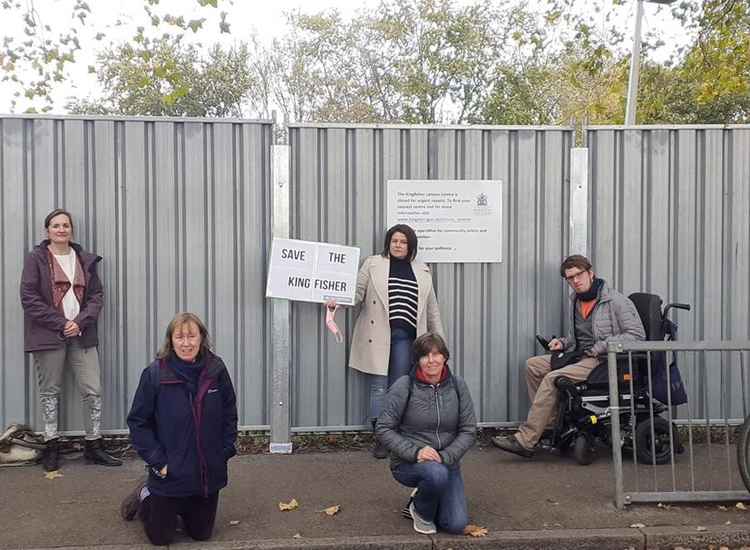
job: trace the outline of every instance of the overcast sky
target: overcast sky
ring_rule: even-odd
[[[196,0],[162,0],[155,8],[156,13],[170,13],[184,16],[186,20],[203,17],[208,18],[204,29],[199,32],[201,43],[208,44],[219,42],[228,45],[235,41],[246,40],[254,35],[264,42],[270,42],[274,37],[283,34],[285,29],[285,12],[299,10],[309,13],[335,8],[345,16],[350,16],[363,7],[375,7],[380,0],[235,0],[231,6],[227,0],[220,4],[220,9],[200,8]],[[88,66],[95,64],[96,50],[110,43],[118,43],[133,36],[136,26],[150,27],[142,7],[144,0],[88,0],[93,12],[81,32],[82,51],[78,53],[77,63],[69,69],[70,78],[54,92],[55,108],[53,112],[61,112],[69,96],[86,97],[97,92],[95,76],[88,73]],[[646,3],[643,32],[653,29],[667,29],[665,47],[655,54],[658,60],[666,59],[686,39],[667,10]],[[75,0],[33,0],[44,24],[51,25],[54,31],[64,29],[71,21],[70,9]],[[0,37],[11,35],[23,40],[23,29],[19,27],[18,20],[6,17],[7,12],[0,10]],[[632,36],[634,7],[634,0],[618,9],[628,36]],[[10,113],[13,90],[4,84],[0,89],[0,113]],[[219,10],[227,11],[232,34],[218,33]],[[28,104],[20,100],[15,112],[22,112]],[[106,37],[98,43],[93,36],[102,31]],[[473,0],[453,0],[457,4],[471,4]],[[590,0],[579,0],[582,7],[590,6]],[[543,0],[528,0],[528,4],[544,4]]]

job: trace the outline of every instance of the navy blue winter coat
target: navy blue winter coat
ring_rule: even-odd
[[[237,415],[235,391],[227,370],[221,359],[211,352],[206,352],[205,363],[200,374],[195,395],[190,391],[189,386],[170,366],[168,360],[158,359],[143,371],[127,421],[133,446],[149,467],[148,489],[156,495],[175,497],[199,495],[207,496],[227,486],[227,460],[236,454],[235,443],[237,435]],[[169,466],[167,476],[162,479],[154,473],[165,465]]]

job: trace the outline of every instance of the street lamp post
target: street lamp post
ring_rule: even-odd
[[[641,42],[641,27],[643,12],[643,1],[661,4],[671,4],[676,0],[636,0],[636,10],[635,25],[630,66],[626,108],[625,125],[634,125],[636,122],[637,98],[639,81]]]

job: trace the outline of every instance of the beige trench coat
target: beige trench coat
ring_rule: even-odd
[[[364,373],[387,376],[390,351],[390,332],[388,290],[388,280],[390,268],[390,259],[377,255],[366,258],[358,272],[355,305],[361,303],[361,309],[355,325],[350,353],[349,366]],[[418,295],[417,336],[429,332],[436,332],[444,338],[444,334],[437,300],[433,289],[431,271],[427,265],[415,261],[411,264],[418,286]]]

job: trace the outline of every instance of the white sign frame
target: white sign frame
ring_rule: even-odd
[[[274,238],[272,242],[265,297],[317,303],[324,303],[333,297],[339,304],[353,305],[356,291],[356,280],[359,267],[360,248],[327,243],[279,238]]]
[[[502,263],[503,180],[387,180],[387,220],[388,228],[400,222],[411,226],[417,234],[419,243],[418,260],[429,263]]]

